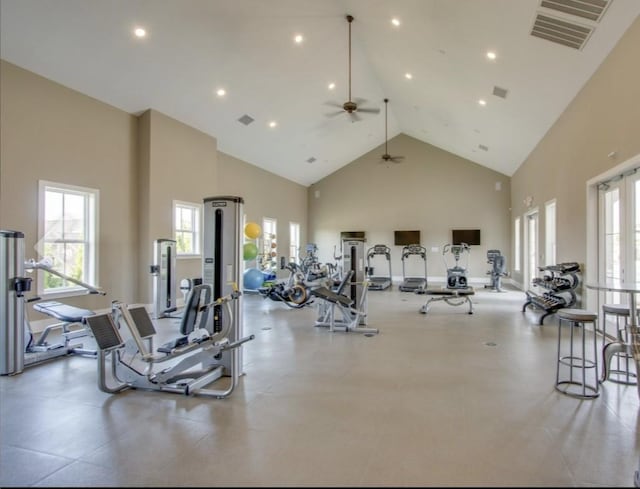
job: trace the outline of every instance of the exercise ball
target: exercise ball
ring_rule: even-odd
[[[276,242],[272,242],[271,244],[271,248],[275,248],[277,247],[277,243]]]
[[[248,268],[244,273],[243,279],[244,283],[244,288],[253,290],[257,289],[263,285],[264,279],[264,275],[261,271],[256,268]]]
[[[260,236],[261,232],[261,228],[258,224],[253,222],[250,222],[245,225],[244,232],[246,237],[250,239],[256,239]]]
[[[258,249],[256,245],[253,243],[248,242],[250,243],[245,243],[243,246],[243,257],[245,261],[255,259],[258,253]]]

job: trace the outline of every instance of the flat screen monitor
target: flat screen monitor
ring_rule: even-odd
[[[480,233],[480,229],[459,229],[457,230],[452,230],[452,244],[457,245],[464,243],[471,245],[481,245]]]
[[[365,239],[365,232],[363,231],[343,231],[339,234],[341,235],[341,240],[350,240],[354,239],[356,240]]]
[[[406,246],[415,244],[420,246],[421,242],[420,239],[421,239],[419,230],[395,230],[394,233],[394,244],[398,246]]]

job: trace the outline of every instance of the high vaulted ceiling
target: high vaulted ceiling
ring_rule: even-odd
[[[99,0],[0,0],[0,54],[3,59],[135,115],[151,107],[217,138],[219,150],[306,186],[310,185],[386,142],[384,99],[388,98],[388,140],[400,132],[510,176],[514,173],[640,13],[640,0]],[[351,100],[366,99],[359,107],[379,107],[379,114],[362,113],[356,122],[345,112],[329,117],[337,109],[326,102],[342,104],[348,100],[349,46],[351,50]],[[560,34],[564,40],[584,33],[584,46],[576,48],[545,39],[553,23],[572,34]],[[575,14],[605,8],[592,20]],[[542,21],[540,37],[531,34],[536,19]],[[354,17],[349,45],[347,14]],[[137,39],[134,28],[143,27],[148,35]],[[254,120],[248,126],[237,120],[246,115]],[[485,57],[488,50],[496,53],[494,61]],[[215,94],[221,87],[227,91],[223,98]],[[297,34],[304,36],[300,44],[293,41]],[[505,89],[506,98],[493,94]],[[391,140],[388,153],[395,154]]]

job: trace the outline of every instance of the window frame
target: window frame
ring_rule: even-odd
[[[39,238],[35,248],[39,256],[46,258],[45,245],[50,242],[65,243],[84,243],[85,249],[81,281],[99,289],[99,276],[98,272],[99,252],[98,242],[99,228],[99,207],[100,193],[99,189],[64,183],[45,180],[38,180],[38,234]],[[60,239],[47,241],[45,233],[45,203],[47,191],[57,191],[64,195],[69,194],[81,195],[84,199],[83,221],[84,237],[81,241]],[[79,285],[70,285],[54,289],[45,289],[45,270],[37,269],[37,283],[36,292],[38,296],[49,298],[57,298],[68,297],[86,294],[86,288]],[[53,269],[59,271],[59,267],[53,267]]]
[[[198,258],[202,256],[203,204],[174,199],[172,203],[172,232],[173,238],[176,242],[176,259],[185,259]],[[191,219],[193,230],[186,230],[178,229],[177,214],[178,208],[190,210],[194,215]],[[183,233],[188,233],[192,234],[192,242],[194,246],[193,252],[181,252],[178,237],[178,232]]]
[[[300,263],[300,258],[299,254],[300,250],[300,224],[296,222],[290,221],[289,224],[290,235],[289,258],[290,262]]]

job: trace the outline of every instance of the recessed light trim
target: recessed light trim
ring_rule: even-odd
[[[147,33],[145,29],[141,27],[138,27],[134,29],[134,35],[139,38],[143,38],[146,37]]]
[[[270,128],[274,128],[278,125],[276,121],[270,121],[268,124]]]
[[[491,60],[495,60],[497,57],[496,53],[492,51],[488,51],[486,54],[486,57]]]
[[[405,79],[406,78],[410,80],[414,77],[413,76],[411,73],[405,73],[404,77],[405,75]]]
[[[296,34],[294,37],[294,42],[298,44],[301,44],[304,40],[304,39],[303,35],[299,34]]]
[[[397,18],[395,17],[391,19],[392,26],[393,25],[397,27],[400,26],[401,21]]]
[[[224,88],[220,88],[216,90],[216,95],[219,97],[224,97],[226,94],[226,90]]]
[[[336,84],[332,82],[328,84],[328,89],[330,90],[334,90],[336,86]]]
[[[478,102],[478,104],[482,106],[486,106],[487,102],[483,99],[479,99]]]

